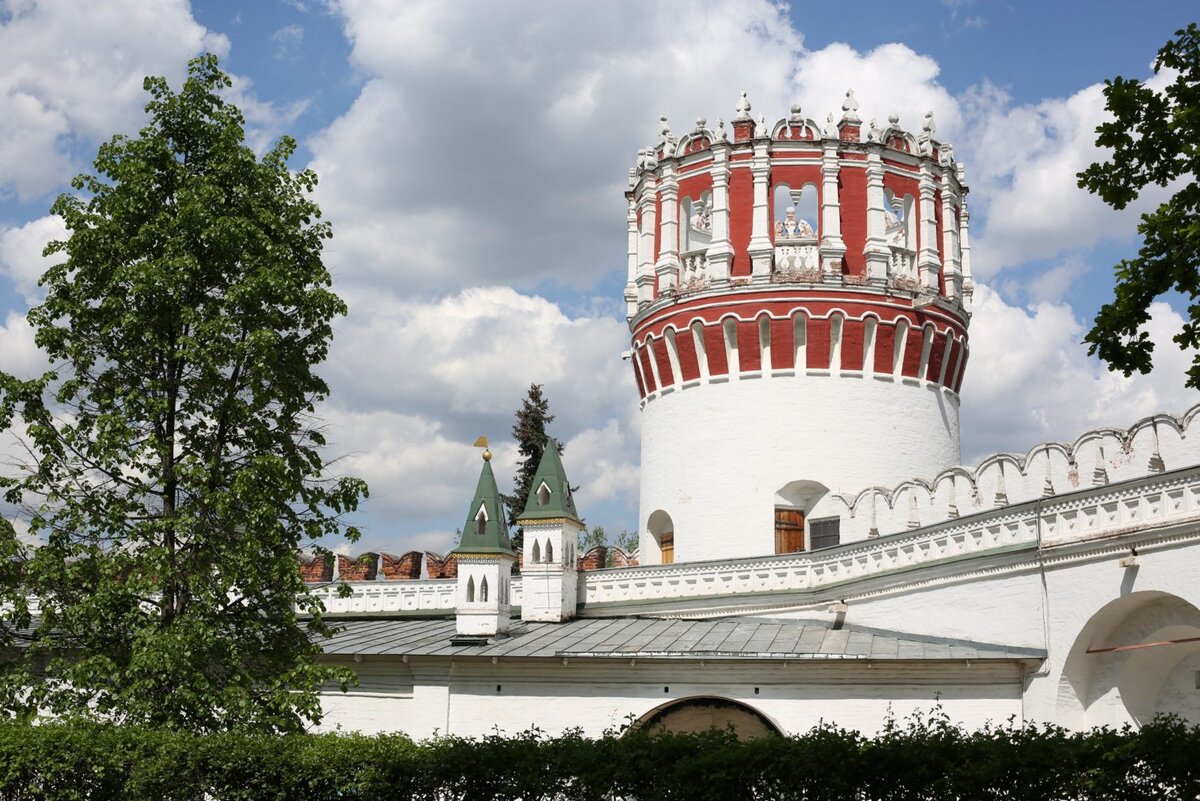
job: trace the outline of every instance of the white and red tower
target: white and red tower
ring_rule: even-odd
[[[773,126],[752,116],[743,92],[729,134],[720,120],[713,132],[702,118],[691,133],[676,139],[663,119],[659,144],[641,151],[629,179],[627,300],[634,372],[643,403],[640,542],[643,563],[753,556],[812,547],[825,495],[933,475],[959,461],[958,393],[965,371],[971,292],[965,182],[949,146],[937,141],[931,113],[918,136],[904,131],[893,114],[888,126],[863,129],[853,94],[848,92],[840,122],[821,127],[795,107]]]

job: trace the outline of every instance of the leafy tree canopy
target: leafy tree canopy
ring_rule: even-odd
[[[1178,181],[1178,188],[1169,200],[1141,218],[1139,230],[1145,240],[1136,259],[1123,260],[1116,268],[1115,299],[1102,307],[1086,339],[1091,353],[1127,376],[1136,371],[1146,373],[1151,369],[1154,344],[1143,327],[1149,320],[1149,305],[1157,296],[1175,290],[1190,299],[1187,322],[1173,340],[1182,348],[1200,348],[1200,110],[1200,31],[1194,22],[1162,47],[1155,62],[1155,73],[1167,68],[1175,77],[1161,93],[1138,81],[1118,77],[1105,83],[1106,106],[1113,119],[1098,126],[1096,145],[1113,151],[1109,161],[1094,163],[1078,175],[1079,186],[1093,192],[1116,209],[1125,208],[1148,185],[1168,186]],[[1186,386],[1200,388],[1200,353],[1187,373]]]
[[[94,175],[78,176],[51,209],[64,220],[70,236],[45,250],[66,257],[42,276],[46,300],[29,312],[29,322],[54,369],[31,381],[0,373],[0,427],[16,432],[26,445],[26,463],[0,480],[7,501],[21,508],[38,545],[22,549],[11,530],[0,533],[0,556],[20,551],[24,558],[20,587],[0,571],[9,599],[36,598],[35,615],[19,601],[6,609],[0,631],[11,641],[20,627],[27,640],[0,675],[0,702],[10,714],[79,715],[198,731],[244,728],[293,732],[320,715],[317,687],[353,676],[314,664],[318,648],[309,635],[326,633],[319,606],[300,579],[296,556],[301,543],[345,530],[340,517],[355,509],[368,488],[358,478],[329,478],[317,408],[329,389],[312,368],[327,357],[334,318],[347,312],[321,259],[322,242],[332,235],[310,195],[318,180],[312,170],[288,171],[295,142],[285,136],[260,161],[244,143],[243,115],[220,95],[231,83],[210,54],[190,61],[188,79],[176,95],[162,77],[146,78],[148,125],[135,137],[115,136],[98,150]]]

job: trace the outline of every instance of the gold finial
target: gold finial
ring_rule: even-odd
[[[492,455],[491,451],[485,448],[482,454],[484,461],[490,461]]]
[[[474,442],[474,447],[483,447],[484,449],[482,456],[485,461],[490,461],[492,454],[488,448],[488,438],[485,436],[481,436]]]

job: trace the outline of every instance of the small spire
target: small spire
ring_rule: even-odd
[[[936,132],[937,128],[932,110],[926,112],[923,127],[923,131],[928,134],[931,135]]]
[[[518,522],[541,519],[566,518],[580,522],[568,480],[559,454],[557,441],[547,438],[537,469],[531,481],[529,493],[524,509],[518,518]]]
[[[483,465],[475,493],[470,505],[459,546],[453,553],[488,553],[513,555],[509,538],[507,518],[490,463],[491,452],[486,449],[486,438],[480,438],[485,448]]]
[[[846,91],[845,99],[842,105],[843,116],[842,117],[842,122],[852,124],[860,124],[862,120],[858,113],[859,106],[852,89]]]
[[[736,121],[747,121],[752,119],[749,113],[752,107],[748,99],[747,92],[743,90],[735,107],[737,114],[734,119]]]
[[[898,126],[900,118],[898,114],[893,112],[888,118],[890,126]]]
[[[706,118],[703,116],[701,116],[696,119],[695,131],[699,133],[705,131],[707,122]]]
[[[666,144],[672,141],[672,137],[667,115],[660,116],[660,142]]]
[[[793,103],[790,108],[789,123],[802,123],[803,121],[801,105],[798,103]]]
[[[717,124],[718,131],[717,138],[722,141],[727,141],[727,133],[725,130],[725,123],[722,118],[718,117]]]
[[[765,114],[760,114],[760,116],[755,129],[755,137],[762,138],[768,136],[768,130],[765,118]]]
[[[877,141],[879,138],[882,132],[878,127],[876,118],[872,118],[870,122],[868,134],[868,141]]]

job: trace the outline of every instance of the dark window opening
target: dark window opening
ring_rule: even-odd
[[[809,522],[811,547],[814,550],[831,547],[840,544],[840,517],[820,520],[813,520]]]

